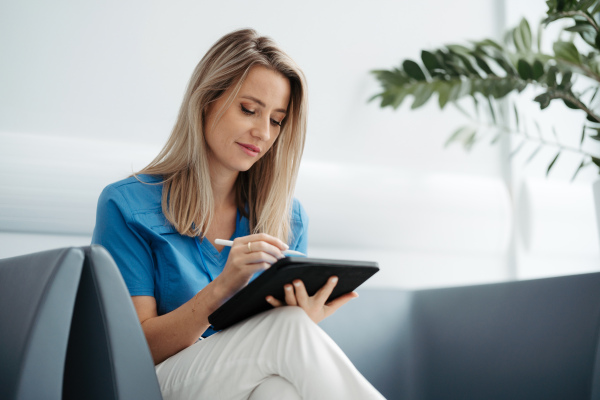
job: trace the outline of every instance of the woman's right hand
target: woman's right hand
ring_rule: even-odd
[[[279,239],[267,234],[262,233],[236,238],[233,242],[229,256],[223,271],[215,280],[215,284],[218,284],[222,289],[225,296],[230,297],[242,288],[247,285],[253,275],[257,272],[266,270],[274,263],[278,260],[285,257],[282,252],[290,247]]]

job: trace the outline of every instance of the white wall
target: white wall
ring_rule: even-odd
[[[563,151],[547,178],[546,170],[559,148],[551,143],[557,143],[574,148],[579,147],[584,116],[580,113],[567,109],[562,103],[552,102],[548,109],[541,111],[538,104],[531,100],[542,91],[528,89],[517,98],[512,96],[520,111],[526,118],[525,122],[531,135],[537,135],[534,120],[541,128],[542,137],[548,144],[530,161],[530,157],[538,146],[534,141],[529,142],[516,154],[511,163],[511,182],[509,187],[515,206],[515,240],[516,278],[529,278],[596,271],[600,268],[600,245],[591,184],[598,179],[598,169],[592,166],[582,170],[575,181],[571,180],[582,158],[577,152]],[[527,18],[535,35],[538,26],[547,9],[545,2],[523,2],[515,0],[506,0],[507,26],[516,26],[523,17]],[[561,26],[571,26],[571,21],[556,21],[545,29],[542,39],[542,51],[553,55],[552,44],[558,37]],[[583,148],[595,154],[600,154],[600,143],[589,139],[583,142]],[[511,147],[515,150],[521,143],[521,138],[513,137]],[[588,87],[582,80],[575,86],[582,85]]]
[[[380,0],[367,2],[309,1],[298,3],[266,1],[250,5],[246,2],[143,1],[111,2],[52,1],[8,1],[0,4],[0,170],[0,257],[88,241],[94,221],[95,200],[103,186],[145,165],[165,141],[173,123],[190,73],[200,58],[213,42],[232,29],[248,26],[274,38],[302,66],[308,78],[310,94],[309,135],[297,191],[311,216],[309,249],[312,256],[379,260],[382,270],[370,284],[378,286],[434,286],[503,280],[511,277],[513,217],[510,187],[505,185],[506,165],[502,147],[482,143],[468,155],[459,147],[442,148],[449,133],[464,121],[453,109],[440,112],[435,104],[411,112],[407,103],[398,111],[385,110],[365,101],[379,89],[369,70],[392,67],[406,57],[419,58],[419,50],[473,38],[496,37],[503,23],[504,3],[499,0],[474,0],[405,2]]]

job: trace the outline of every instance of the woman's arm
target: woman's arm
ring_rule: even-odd
[[[256,234],[235,239],[223,272],[191,299],[176,309],[162,316],[158,316],[155,298],[151,296],[131,296],[155,363],[159,363],[194,343],[209,326],[208,316],[227,300],[248,283],[250,279],[256,272],[267,269],[271,264],[284,257],[281,251],[287,249],[287,245],[274,237],[264,234]]]
[[[209,284],[191,299],[176,309],[162,316],[158,316],[155,298],[151,296],[131,296],[155,364],[158,364],[171,356],[188,347],[198,340],[204,331],[209,327],[208,316],[219,307],[224,296],[219,290],[217,285]]]

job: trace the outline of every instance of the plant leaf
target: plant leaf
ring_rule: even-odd
[[[501,46],[496,42],[490,39],[483,39],[485,40],[477,41],[472,41],[472,43],[479,47],[492,47],[498,50],[503,51],[503,47]]]
[[[531,51],[532,37],[531,31],[528,22],[525,18],[523,18],[520,23],[518,29],[519,34],[521,38],[522,44],[524,48],[525,52],[527,52]]]
[[[534,98],[534,101],[539,103],[540,105],[540,109],[542,109],[542,110],[548,107],[551,99],[549,94],[545,93],[543,93]]]
[[[572,178],[571,177],[571,182],[573,182],[581,169],[585,166],[586,166],[585,160],[582,160],[575,172]]]
[[[534,75],[532,67],[523,59],[519,59],[518,61],[517,68],[519,75],[523,80],[527,80],[532,79]]]
[[[437,89],[438,93],[438,100],[440,109],[444,109],[444,108],[448,101],[452,86],[451,87],[451,83],[444,82],[440,82],[440,84]]]
[[[405,60],[402,65],[404,70],[408,76],[418,81],[424,81],[427,79],[426,78],[420,66],[415,62],[411,60]]]
[[[552,161],[549,165],[546,172],[546,175],[547,177],[551,169],[554,165],[560,154],[560,150],[556,155]]]
[[[415,99],[411,106],[411,109],[415,109],[421,106],[426,103],[433,93],[434,89],[433,85],[426,83],[428,82],[420,83],[413,93]]]
[[[513,107],[515,116],[516,128],[517,132],[519,129],[519,116],[518,111],[516,107],[516,104],[513,103]]]
[[[533,79],[537,81],[538,80],[542,77],[544,73],[544,69],[543,65],[541,61],[536,59],[533,64],[532,71],[533,75]]]
[[[577,49],[574,44],[570,42],[559,41],[554,43],[553,48],[556,58],[578,65],[581,65],[581,57]]]
[[[466,147],[470,148],[474,142],[476,131],[474,127],[466,125],[468,126],[462,126],[455,130],[453,134],[448,138],[444,145],[445,148],[454,142],[460,142]]]
[[[434,75],[435,71],[441,69],[443,69],[437,58],[433,53],[423,50],[421,53],[421,59],[424,65],[430,73],[430,74]]]
[[[490,97],[487,98],[490,112],[491,117],[494,124],[497,124],[497,121],[494,108]]]

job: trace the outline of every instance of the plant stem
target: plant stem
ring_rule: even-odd
[[[583,17],[589,22],[596,31],[596,32],[600,32],[600,29],[592,17],[588,14],[582,11],[570,11],[568,12],[561,12],[554,14],[561,18],[566,17],[582,16]]]
[[[591,110],[586,106],[577,98],[576,97],[566,93],[557,91],[558,92],[554,92],[554,97],[560,98],[571,102],[591,117],[595,119],[598,122],[600,122],[600,117],[598,116]]]

